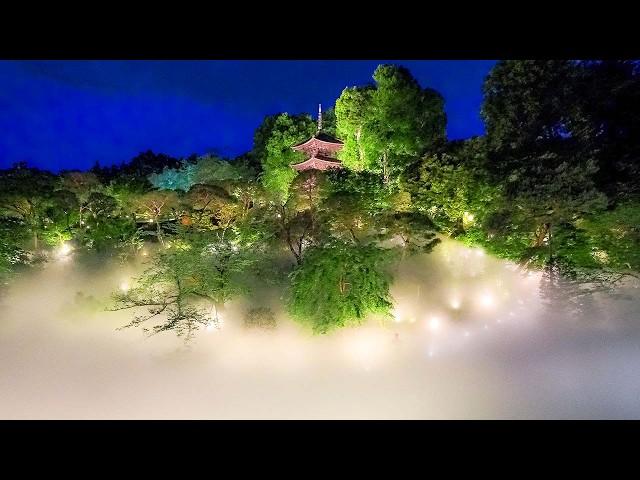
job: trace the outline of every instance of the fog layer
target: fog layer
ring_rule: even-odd
[[[323,336],[313,336],[278,311],[278,327],[271,331],[243,327],[245,309],[262,304],[258,297],[229,304],[219,330],[202,331],[188,349],[171,332],[147,338],[137,329],[115,330],[130,321],[134,311],[104,312],[110,292],[132,279],[140,268],[111,264],[87,271],[72,258],[47,265],[43,270],[18,279],[0,301],[0,418],[64,419],[228,419],[350,419],[585,418],[640,418],[640,347],[639,290],[630,287],[622,298],[594,298],[581,315],[568,316],[542,301],[539,292],[540,274],[522,275],[511,265],[447,240],[431,254],[405,262],[397,273],[392,293],[396,301],[395,320],[372,319],[364,325]]]

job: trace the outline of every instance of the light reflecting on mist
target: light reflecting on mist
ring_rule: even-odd
[[[630,290],[632,299],[595,299],[583,315],[566,317],[545,306],[539,296],[540,273],[521,274],[512,263],[499,261],[477,249],[469,249],[447,240],[428,256],[410,259],[398,269],[392,291],[396,303],[392,319],[373,318],[362,327],[345,329],[326,336],[313,336],[277,310],[278,326],[275,330],[246,329],[242,324],[243,312],[250,307],[278,304],[266,291],[226,306],[187,350],[172,333],[145,338],[139,330],[115,331],[131,319],[132,311],[103,312],[109,292],[129,290],[140,267],[103,266],[89,273],[69,254],[70,261],[50,263],[42,272],[20,279],[0,302],[0,418],[640,418],[640,368],[638,290]]]

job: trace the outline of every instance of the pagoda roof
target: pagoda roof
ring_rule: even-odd
[[[302,162],[295,164],[291,164],[291,167],[299,171],[311,169],[326,170],[332,168],[342,168],[342,163],[338,160],[334,158],[329,157],[322,155],[315,155]]]
[[[320,142],[335,145],[343,145],[343,142],[323,132],[319,132],[307,140],[291,147],[295,150],[302,149],[306,146],[316,142]]]

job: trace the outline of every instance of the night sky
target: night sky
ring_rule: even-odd
[[[344,87],[367,83],[379,63],[395,63],[407,66],[423,87],[435,88],[444,96],[448,122],[447,133],[451,140],[485,133],[479,115],[482,82],[495,61],[380,61],[0,61],[0,168],[5,168],[22,159],[31,165],[52,170],[89,168],[98,160],[102,165],[119,164],[148,149],[178,157],[213,152],[233,157],[250,149],[254,131],[265,115],[281,112],[316,114],[318,102],[326,108],[332,106]]]

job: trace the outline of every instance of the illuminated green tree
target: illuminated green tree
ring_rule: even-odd
[[[56,178],[52,174],[34,168],[30,168],[23,164],[17,164],[11,169],[0,171],[0,215],[19,219],[28,230],[33,238],[33,248],[38,251],[39,245],[39,237],[44,228],[46,221],[46,211],[51,205],[51,200],[56,184]]]
[[[400,173],[411,158],[421,155],[429,149],[435,149],[445,141],[446,116],[444,112],[442,97],[432,89],[422,89],[418,83],[406,68],[392,65],[380,65],[373,74],[375,86],[346,88],[336,103],[337,133],[343,140],[345,145],[339,156],[347,167],[358,171],[363,170],[381,173],[385,185]]]
[[[392,305],[389,290],[391,278],[386,269],[392,257],[392,252],[372,246],[360,246],[339,243],[310,249],[305,256],[305,261],[291,273],[291,284],[288,304],[290,313],[298,321],[309,326],[317,333],[326,333],[336,328],[359,324],[370,314],[388,314]]]
[[[291,168],[291,164],[297,163],[305,159],[302,153],[293,151],[291,147],[305,140],[313,135],[317,128],[316,124],[309,115],[290,115],[286,113],[277,115],[267,117],[256,131],[254,138],[254,145],[253,152],[260,161],[263,169],[262,178],[262,183],[267,190],[273,193],[277,200],[282,203],[286,202],[289,192],[289,188],[297,172]]]
[[[445,152],[428,155],[416,161],[402,173],[401,185],[411,196],[411,204],[413,209],[426,215],[444,232],[456,235],[476,226],[482,225],[485,219],[496,207],[502,199],[501,185],[491,182],[485,167],[486,156],[481,139],[473,139],[457,144],[451,144]]]
[[[240,250],[236,243],[218,240],[200,232],[181,231],[169,247],[162,250],[151,259],[151,265],[128,291],[115,293],[113,310],[133,309],[146,311],[145,313],[137,314],[131,322],[121,328],[141,326],[146,333],[153,334],[172,330],[186,341],[191,340],[199,328],[218,321],[218,309],[222,308],[227,301],[246,290],[244,281],[248,270],[256,261],[254,253],[249,250]]]

